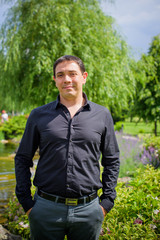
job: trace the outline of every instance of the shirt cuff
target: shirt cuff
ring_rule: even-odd
[[[34,206],[35,202],[35,201],[31,199],[28,199],[23,202],[21,204],[25,212],[26,212]]]
[[[107,212],[108,214],[109,212],[113,207],[114,205],[114,202],[111,201],[111,200],[107,198],[103,198],[101,199],[100,197],[101,202],[100,200],[100,204]]]

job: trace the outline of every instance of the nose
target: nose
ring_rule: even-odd
[[[67,73],[64,77],[64,82],[71,82],[71,79],[69,75]]]

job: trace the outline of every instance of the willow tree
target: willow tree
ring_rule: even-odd
[[[1,91],[5,90],[11,99],[15,102],[17,107],[24,107],[41,105],[46,103],[55,99],[57,95],[57,90],[52,78],[53,73],[52,66],[54,61],[59,57],[66,54],[79,56],[84,62],[89,76],[84,90],[87,94],[89,99],[98,103],[104,105],[117,114],[120,114],[122,109],[127,108],[127,98],[132,95],[134,83],[134,79],[130,70],[126,43],[114,28],[114,18],[105,15],[101,9],[98,0],[92,0],[34,0],[18,0],[14,6],[10,10],[6,21],[1,30],[2,51],[4,56],[4,59],[1,70],[1,78],[3,81]]]

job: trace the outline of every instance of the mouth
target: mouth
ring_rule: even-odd
[[[63,89],[73,89],[73,86],[69,85],[65,86],[63,86]]]

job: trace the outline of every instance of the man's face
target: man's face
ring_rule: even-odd
[[[61,97],[62,97],[69,100],[70,99],[74,99],[81,95],[82,95],[82,90],[83,84],[85,84],[87,76],[88,75],[87,72],[82,73],[79,66],[76,62],[72,61],[65,61],[61,63],[60,63],[56,66],[55,73],[55,77],[53,77],[54,80],[59,91]]]

